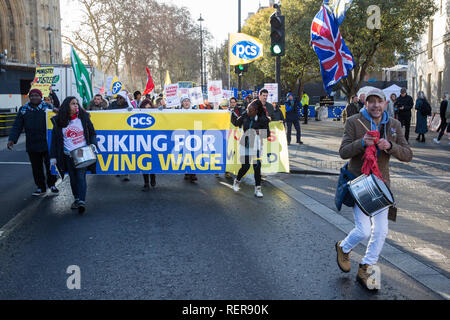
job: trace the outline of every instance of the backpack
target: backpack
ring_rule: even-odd
[[[432,112],[432,110],[430,104],[429,105],[428,101],[424,100],[420,111],[423,116],[431,116]]]

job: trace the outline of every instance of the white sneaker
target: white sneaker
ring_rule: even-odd
[[[257,186],[259,187],[255,187],[255,196],[258,198],[262,198],[263,196],[262,192],[261,191],[261,186]]]
[[[236,193],[237,192],[240,190],[240,181],[239,181],[236,179],[235,178],[233,185],[233,189]]]
[[[440,144],[440,142],[441,141],[437,140],[437,138],[434,138],[433,141],[438,144]]]

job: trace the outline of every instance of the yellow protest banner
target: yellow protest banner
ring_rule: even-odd
[[[267,139],[262,139],[263,151],[260,157],[262,164],[262,173],[290,173],[289,156],[285,128],[283,123],[274,121],[275,122],[270,122],[269,127],[271,134]],[[243,134],[243,130],[231,124],[230,130],[228,135],[227,144],[227,162],[226,171],[235,174],[237,174],[242,165],[243,160],[240,155],[241,150],[240,145],[240,141]],[[252,165],[248,173],[253,173],[253,168]]]
[[[52,86],[53,80],[54,68],[52,67],[39,67],[41,68],[36,68],[35,78],[34,79],[30,90],[33,89],[38,89],[42,92],[43,96],[44,97],[48,97],[50,94],[50,87]]]

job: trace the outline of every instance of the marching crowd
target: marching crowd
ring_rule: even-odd
[[[45,98],[39,89],[32,89],[29,93],[29,102],[19,109],[8,140],[7,146],[10,150],[17,142],[21,133],[25,130],[26,140],[26,148],[32,167],[33,178],[37,188],[32,196],[39,196],[46,194],[48,186],[52,195],[57,195],[59,191],[56,187],[57,176],[52,174],[51,167],[55,168],[61,178],[68,172],[74,201],[70,207],[78,210],[80,214],[84,213],[87,189],[86,178],[86,171],[96,172],[95,164],[85,168],[77,168],[74,164],[71,152],[80,148],[92,145],[96,151],[97,145],[97,140],[94,126],[90,119],[89,111],[113,110],[122,109],[130,111],[134,109],[157,109],[162,110],[167,108],[163,94],[156,96],[144,95],[137,91],[132,95],[125,91],[118,92],[116,99],[110,102],[100,94],[95,95],[85,109],[74,96],[68,97],[61,103],[55,93],[50,88],[50,95]],[[259,131],[265,131],[264,138],[270,137],[269,121],[279,121],[287,124],[288,132],[288,141],[290,145],[291,128],[293,124],[297,131],[297,143],[302,144],[299,120],[300,116],[299,109],[302,105],[294,100],[292,94],[287,94],[286,113],[286,120],[278,104],[268,103],[268,89],[262,89],[255,95],[247,96],[244,105],[238,105],[237,98],[225,99],[218,105],[219,109],[231,111],[231,122],[238,127],[242,127],[247,134],[243,135],[241,143],[244,147],[244,154],[242,154],[242,167],[234,180],[233,189],[238,193],[241,180],[253,163],[255,182],[255,196],[259,198],[263,197],[261,189],[261,163],[262,143],[258,148],[257,154],[253,154],[249,151],[253,132],[259,136]],[[201,105],[193,106],[188,96],[182,96],[179,109],[189,109],[211,110],[215,107],[206,101]],[[57,114],[51,119],[53,127],[49,151],[47,140],[46,123],[46,109],[52,110]],[[156,174],[143,174],[144,184],[143,191],[149,191],[151,186],[156,187]],[[198,180],[197,174],[185,174],[184,179],[193,182]],[[129,175],[116,175],[126,181],[130,181]],[[225,176],[231,179],[231,173],[227,172]]]
[[[96,95],[87,107],[83,108],[75,97],[67,97],[60,105],[57,97],[46,101],[39,90],[34,89],[29,92],[29,102],[19,109],[7,144],[10,150],[17,141],[23,129],[26,136],[26,147],[32,166],[33,177],[38,189],[32,194],[38,196],[45,194],[48,186],[52,195],[60,193],[55,186],[57,178],[51,174],[51,166],[55,166],[62,178],[68,172],[74,201],[71,206],[81,214],[85,212],[87,187],[86,180],[86,171],[96,172],[95,163],[88,168],[76,168],[72,158],[72,152],[86,146],[92,145],[94,150],[98,149],[95,129],[90,119],[89,111],[96,110],[166,108],[164,96],[142,98],[141,92],[135,92],[131,98],[125,90],[119,93],[116,100],[110,103],[100,95]],[[365,95],[353,97],[346,109],[347,115],[342,142],[339,152],[341,157],[350,160],[344,168],[351,174],[343,179],[346,187],[352,174],[353,180],[368,169],[366,165],[368,158],[372,158],[372,167],[367,171],[378,175],[389,189],[390,184],[389,171],[389,161],[392,156],[401,161],[410,162],[413,156],[408,140],[409,128],[413,101],[403,88],[400,98],[391,96],[389,102],[380,89],[373,89]],[[267,103],[268,91],[264,88],[257,95],[248,98],[244,106],[239,106],[235,97],[221,102],[218,108],[230,111],[232,123],[250,134],[243,134],[240,144],[244,147],[244,155],[241,151],[241,167],[233,183],[233,190],[239,192],[241,180],[253,164],[255,183],[255,196],[259,198],[263,197],[261,186],[261,156],[263,139],[270,136],[269,121],[279,121],[286,123],[289,144],[292,125],[297,129],[296,143],[301,144],[299,113],[302,103],[295,100],[292,94],[286,95],[286,118],[282,113],[278,104]],[[373,288],[370,268],[374,266],[377,262],[388,232],[388,219],[391,219],[391,207],[384,207],[371,216],[362,211],[361,206],[353,201],[345,200],[349,191],[341,188],[337,184],[336,205],[339,210],[342,203],[353,208],[355,227],[345,238],[335,244],[338,266],[344,272],[350,272],[350,253],[355,246],[365,239],[370,238],[367,250],[359,266],[357,278],[368,289]],[[46,109],[53,109],[56,114],[52,119],[53,128],[49,150],[47,141],[46,124]],[[415,106],[418,111],[418,123],[422,117],[427,118],[421,111],[427,109],[427,101],[423,93],[419,93]],[[188,96],[182,96],[180,109],[213,109],[208,103],[193,107]],[[156,184],[156,178],[154,174],[144,174],[144,192]],[[256,148],[256,154],[250,153],[250,141],[260,136],[261,145]],[[419,122],[415,132],[423,137],[425,133]],[[187,174],[184,179],[196,181],[197,177],[192,174]],[[440,107],[447,112],[448,103]],[[130,180],[127,175],[123,180]],[[445,129],[440,128],[441,134]],[[232,178],[228,172],[227,177]]]
[[[75,97],[68,97],[60,104],[57,96],[52,92],[45,99],[39,90],[34,89],[29,92],[29,102],[19,109],[7,144],[10,150],[17,141],[21,133],[25,129],[26,139],[26,147],[32,166],[33,177],[38,189],[32,195],[39,196],[45,194],[48,186],[51,194],[57,195],[59,191],[55,185],[57,177],[51,173],[51,167],[55,167],[62,178],[68,172],[74,201],[71,206],[81,214],[85,213],[87,188],[86,177],[87,170],[95,174],[96,169],[95,163],[86,168],[77,168],[72,158],[72,152],[88,145],[97,150],[97,139],[94,126],[90,119],[89,111],[110,110],[122,109],[126,110],[156,108],[160,110],[167,108],[163,95],[143,97],[138,90],[132,96],[125,91],[118,92],[117,99],[110,103],[100,95],[96,95],[86,108],[83,108]],[[398,99],[393,93],[388,100],[380,89],[373,89],[366,94],[352,97],[346,111],[344,134],[339,152],[341,157],[350,161],[342,170],[354,179],[367,169],[367,161],[371,156],[374,160],[374,167],[369,169],[386,183],[388,189],[390,185],[389,172],[389,163],[391,155],[401,161],[410,162],[413,155],[408,141],[411,118],[411,111],[414,106],[413,100],[403,88]],[[263,198],[261,187],[261,157],[263,140],[270,136],[269,121],[280,121],[286,125],[288,145],[291,143],[292,125],[296,130],[296,142],[301,144],[300,109],[309,103],[305,94],[299,102],[291,93],[287,94],[285,104],[285,117],[278,103],[272,104],[267,101],[268,93],[267,89],[261,89],[257,95],[247,96],[243,105],[238,105],[236,98],[225,99],[218,105],[219,109],[230,111],[232,124],[243,129],[244,133],[239,144],[245,148],[241,152],[241,167],[233,182],[233,191],[239,192],[241,180],[253,164],[255,184],[255,197]],[[388,232],[388,219],[392,213],[387,206],[371,216],[361,210],[360,204],[356,204],[354,200],[348,202],[339,192],[339,183],[335,202],[339,210],[342,203],[352,207],[355,219],[355,227],[346,238],[335,244],[338,266],[344,272],[350,272],[350,253],[354,247],[364,239],[370,238],[366,253],[358,269],[357,277],[367,288],[371,288],[370,268],[376,264]],[[426,141],[424,136],[427,131],[427,118],[431,113],[431,108],[423,92],[419,92],[415,105],[417,112],[416,132],[418,141]],[[438,143],[446,129],[450,129],[449,105],[446,93],[440,107],[442,121],[439,131]],[[193,106],[188,96],[182,96],[179,109],[215,109],[206,101],[203,105]],[[57,114],[51,119],[53,127],[49,151],[46,128],[46,109],[52,109]],[[143,192],[156,186],[156,174],[145,173]],[[192,182],[199,180],[195,174],[185,174],[185,179]],[[259,140],[260,146],[250,148],[251,141]],[[122,175],[124,182],[129,180],[129,175]],[[231,174],[227,172],[226,177],[231,179]],[[344,185],[351,181],[344,180]]]

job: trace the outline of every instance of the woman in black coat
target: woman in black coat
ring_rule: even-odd
[[[240,157],[244,160],[241,168],[238,173],[237,177],[234,181],[233,188],[236,193],[240,189],[239,185],[242,178],[249,170],[251,162],[253,162],[254,175],[255,179],[255,196],[259,198],[263,197],[261,190],[261,162],[260,157],[262,153],[262,142],[261,137],[266,138],[270,135],[269,124],[270,121],[266,115],[266,112],[262,103],[259,99],[252,101],[248,106],[246,111],[238,118],[234,113],[231,120],[234,126],[243,127],[244,134],[240,142],[241,147]]]
[[[89,115],[80,105],[76,97],[71,96],[66,98],[61,105],[58,115],[54,116],[51,120],[53,124],[50,153],[51,165],[56,165],[63,179],[66,172],[69,174],[72,192],[75,199],[71,206],[71,209],[78,209],[79,214],[83,214],[85,210],[86,192],[87,192],[86,173],[87,170],[94,174],[96,173],[96,162],[87,168],[75,168],[74,162],[70,155],[70,151],[89,145],[94,145],[97,150],[97,142],[96,133]]]

